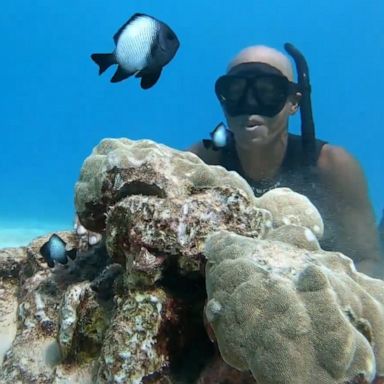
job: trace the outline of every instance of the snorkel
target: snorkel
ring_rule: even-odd
[[[305,165],[310,166],[315,166],[317,161],[315,147],[315,128],[313,118],[311,99],[311,89],[308,65],[302,53],[290,43],[285,43],[284,47],[293,59],[296,65],[298,85],[302,95],[300,102],[301,132],[303,148],[305,156]]]

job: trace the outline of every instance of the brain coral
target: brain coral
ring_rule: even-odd
[[[279,241],[248,238],[225,231],[220,231],[209,236],[206,243],[205,255],[207,256],[206,277],[208,300],[206,307],[206,316],[215,333],[221,354],[227,363],[240,370],[250,370],[257,381],[264,384],[293,384],[316,383],[329,384],[344,383],[361,374],[370,383],[376,375],[384,374],[384,281],[370,278],[356,271],[351,260],[342,254],[318,250],[312,251]]]

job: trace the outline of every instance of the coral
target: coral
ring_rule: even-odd
[[[118,382],[146,383],[195,382],[213,352],[213,347],[205,332],[202,315],[205,297],[203,248],[206,235],[219,228],[226,229],[252,237],[262,237],[269,231],[271,220],[269,212],[259,208],[247,183],[234,173],[229,173],[220,167],[209,167],[192,154],[173,150],[149,141],[135,142],[123,140],[104,140],[85,162],[76,189],[76,201],[79,220],[76,234],[58,233],[70,246],[79,249],[77,259],[49,270],[38,250],[49,236],[38,239],[27,248],[27,259],[18,280],[22,294],[19,298],[19,331],[4,363],[1,378],[25,381],[50,382],[78,382],[89,383]],[[99,248],[86,249],[83,228],[102,230],[105,237]],[[28,343],[34,346],[34,352],[25,350],[22,346]],[[51,362],[43,356],[52,356]]]
[[[0,383],[127,383],[144,384],[209,383],[228,384],[256,382],[260,384],[302,382],[366,384],[377,374],[383,374],[383,283],[357,273],[348,258],[340,254],[323,252],[318,244],[324,230],[321,217],[308,199],[288,189],[273,190],[257,199],[248,185],[239,175],[218,166],[208,166],[193,154],[175,150],[148,140],[106,139],[101,142],[84,162],[76,188],[76,232],[58,232],[70,248],[78,249],[76,260],[49,269],[39,251],[50,235],[36,239],[28,247],[0,252],[0,340],[10,331],[5,344],[7,350],[0,372]]]
[[[70,361],[74,359],[78,362],[85,362],[90,361],[99,354],[103,341],[105,331],[109,323],[108,311],[101,305],[97,301],[96,294],[91,290],[89,282],[82,282],[68,286],[61,300],[58,321],[57,341],[61,352],[62,361]]]
[[[160,265],[167,259],[159,257],[158,253],[177,256],[177,261],[180,271],[184,274],[201,270],[202,254],[205,238],[211,232],[220,228],[227,229],[248,236],[257,237],[264,236],[267,230],[263,223],[271,218],[268,212],[251,205],[244,194],[239,190],[235,190],[225,187],[217,187],[209,189],[204,189],[183,198],[164,199],[153,196],[133,196],[127,197],[113,207],[108,214],[106,226],[108,252],[114,261],[123,263],[129,271],[136,270],[144,270],[148,278],[146,264],[151,264],[149,253],[154,253],[153,260]],[[155,273],[150,285],[162,276],[157,273],[158,269],[150,267]],[[146,258],[140,251],[145,252]]]
[[[377,373],[384,375],[384,281],[370,278],[356,271],[351,260],[341,254],[316,250],[312,252],[281,241],[251,239],[224,231],[211,234],[206,243],[205,254],[207,258],[206,277],[208,299],[206,315],[217,339],[221,355],[228,364],[242,371],[250,370],[257,381],[264,384],[273,383],[344,383],[362,373],[366,381],[371,382]]]
[[[124,139],[106,139],[93,149],[92,153],[85,161],[82,167],[80,177],[76,185],[75,205],[80,221],[87,229],[102,232],[105,228],[106,214],[110,208],[125,197],[132,195],[140,195],[155,196],[166,199],[188,196],[195,189],[226,185],[243,191],[249,199],[254,199],[252,190],[243,178],[234,172],[229,172],[220,166],[213,167],[207,165],[195,155],[189,152],[178,151],[149,140],[135,141]]]
[[[98,376],[100,383],[121,382],[140,383],[144,380],[155,383],[162,375],[162,370],[167,371],[169,362],[167,351],[156,347],[158,336],[163,325],[163,313],[169,299],[164,291],[160,289],[153,289],[149,291],[130,291],[126,298],[119,300],[115,317],[111,320],[112,325],[108,330],[101,354]]]
[[[258,207],[268,210],[272,214],[273,222],[273,227],[276,228],[283,226],[292,225],[301,226],[311,230],[318,240],[322,238],[324,231],[324,227],[322,219],[317,209],[309,200],[306,196],[297,193],[288,188],[276,188],[263,195],[259,198],[257,203]]]
[[[18,291],[18,284],[17,277],[23,263],[26,259],[26,249],[24,248],[14,250],[8,249],[0,250],[0,366],[3,360],[3,356],[10,347],[16,334],[16,312],[18,303],[17,299]]]

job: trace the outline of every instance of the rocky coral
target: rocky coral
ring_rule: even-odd
[[[85,277],[74,265],[56,267],[52,269],[48,268],[39,252],[40,247],[50,236],[45,236],[36,240],[27,248],[23,249],[23,257],[14,260],[17,264],[14,269],[19,271],[18,276],[14,280],[16,294],[17,320],[17,332],[13,335],[12,346],[5,355],[0,378],[1,382],[43,383],[78,382],[88,382],[83,380],[87,377],[91,380],[92,372],[92,364],[86,364],[93,359],[94,347],[97,343],[93,329],[87,329],[86,324],[92,324],[91,328],[97,326],[99,319],[99,314],[102,308],[96,301],[95,294],[89,287],[89,283],[82,281]],[[63,232],[58,234],[73,246],[78,244],[77,237],[70,233]],[[14,248],[6,251],[10,257],[17,256],[18,252]],[[8,264],[5,258],[0,258],[0,264],[4,269]],[[76,365],[69,368],[59,363],[76,362]],[[12,296],[7,291],[7,297]],[[81,257],[78,263],[82,264]]]
[[[80,178],[76,185],[75,205],[80,221],[87,229],[102,232],[105,228],[106,215],[109,209],[125,197],[132,195],[156,196],[164,199],[181,198],[191,195],[195,189],[226,185],[243,191],[249,199],[254,199],[252,190],[243,178],[234,172],[229,172],[221,167],[212,167],[207,165],[194,154],[187,152],[175,150],[149,140],[134,141],[127,139],[105,139],[99,145],[95,147],[92,153],[85,161],[81,170]]]
[[[137,269],[157,271],[151,267],[151,262],[148,258],[148,252],[153,254],[157,263],[168,260],[170,255],[174,255],[180,271],[184,274],[200,271],[203,260],[202,255],[204,241],[207,235],[216,229],[223,228],[248,236],[257,237],[264,236],[268,229],[263,223],[270,219],[268,212],[252,206],[243,192],[226,187],[215,187],[208,189],[202,189],[192,195],[183,198],[165,199],[152,196],[131,196],[124,199],[112,208],[108,215],[106,228],[107,236],[107,248],[113,260],[117,262],[123,260],[128,270]],[[141,255],[140,250],[146,251],[146,257],[135,257]],[[152,278],[151,284],[161,276]],[[159,253],[169,255],[162,258]],[[149,263],[149,268],[145,266]]]
[[[0,252],[0,300],[8,305],[0,313],[0,323],[14,326],[5,344],[7,349],[0,373],[0,383],[146,383],[205,383],[251,383],[268,384],[283,377],[283,382],[308,382],[325,377],[329,383],[367,383],[377,373],[383,374],[382,308],[384,291],[380,282],[357,273],[343,255],[323,252],[318,244],[324,230],[321,218],[308,199],[288,189],[274,190],[257,199],[248,185],[239,175],[217,166],[208,166],[193,154],[174,150],[147,140],[135,142],[127,139],[105,139],[98,145],[84,163],[76,189],[77,233],[58,233],[70,246],[78,249],[78,257],[67,265],[49,269],[38,251],[49,235],[35,240],[28,248]],[[88,249],[87,233],[101,232],[104,238],[98,245]],[[227,364],[223,361],[211,340],[216,340]],[[349,356],[352,363],[349,369],[342,368]],[[251,345],[257,353],[249,353]],[[275,363],[280,356],[282,365]]]
[[[259,383],[343,383],[361,374],[370,383],[378,373],[384,375],[384,282],[364,276],[356,271],[351,260],[339,253],[321,251],[309,252],[296,246],[278,241],[252,239],[223,231],[211,235],[207,241],[205,253],[208,259],[206,274],[208,301],[206,308],[206,316],[214,330],[222,356],[227,363],[240,370],[250,370]]]
[[[26,249],[23,248],[11,251],[6,249],[0,251],[0,364],[2,363],[4,354],[10,347],[16,334],[16,313],[18,302],[17,298],[18,292],[18,282],[17,278],[21,267],[21,263],[26,257]]]

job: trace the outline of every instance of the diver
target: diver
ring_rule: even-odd
[[[367,183],[362,169],[356,159],[344,149],[315,138],[310,99],[310,89],[308,69],[305,60],[298,50],[290,44],[286,44],[286,49],[295,60],[298,74],[298,82],[293,82],[293,68],[287,55],[273,48],[261,45],[248,47],[239,52],[229,64],[227,73],[217,79],[215,86],[215,93],[221,105],[228,125],[226,145],[219,148],[213,143],[209,146],[206,140],[197,143],[189,149],[210,165],[221,165],[230,170],[234,170],[247,180],[257,197],[275,187],[287,187],[308,197],[318,209],[324,221],[325,227],[324,236],[320,243],[324,250],[339,251],[352,258],[360,271],[372,275],[382,274],[381,267],[384,263],[380,253],[380,247],[373,209],[369,199]],[[300,109],[302,124],[302,136],[288,133],[288,119]],[[211,134],[213,142],[215,136]]]

